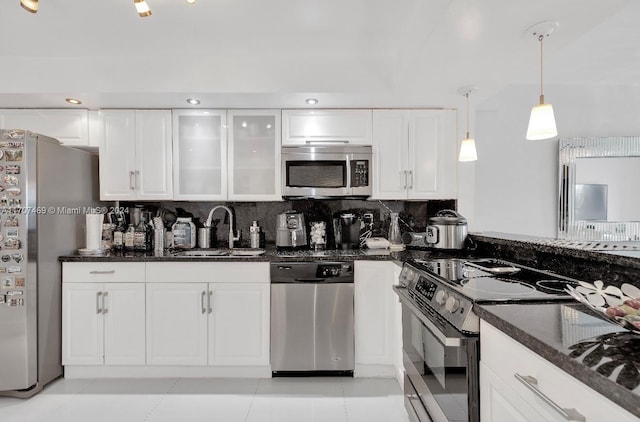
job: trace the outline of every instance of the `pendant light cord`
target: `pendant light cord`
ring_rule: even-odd
[[[544,104],[543,83],[543,56],[544,58],[543,49],[543,45],[544,35],[540,34],[538,40],[539,38],[540,44],[540,104]]]
[[[466,133],[466,139],[470,139],[469,126],[469,92],[468,92],[465,94],[467,102],[466,119],[467,132]]]

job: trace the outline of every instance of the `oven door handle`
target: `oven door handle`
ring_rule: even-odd
[[[308,283],[319,283],[324,282],[327,280],[324,278],[295,278],[294,280],[295,282]]]

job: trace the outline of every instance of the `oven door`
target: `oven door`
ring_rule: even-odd
[[[403,361],[405,369],[405,404],[409,414],[413,413],[417,416],[426,413],[430,419],[418,418],[420,422],[426,421],[443,422],[464,421],[479,422],[478,357],[478,337],[460,333],[444,321],[439,322],[431,320],[414,305],[409,297],[399,292],[402,304],[403,348]]]

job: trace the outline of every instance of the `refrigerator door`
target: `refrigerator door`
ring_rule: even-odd
[[[30,212],[35,204],[34,177],[36,169],[35,142],[31,134],[22,130],[2,130],[0,134],[0,177],[3,189],[0,193],[0,351],[3,363],[0,367],[0,391],[29,388],[37,382],[37,281],[27,257],[29,248],[28,233],[34,228],[29,223],[32,219]]]

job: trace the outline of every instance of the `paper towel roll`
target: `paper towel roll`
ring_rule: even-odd
[[[97,250],[101,248],[102,227],[104,215],[102,214],[86,214],[86,248],[92,250]]]

